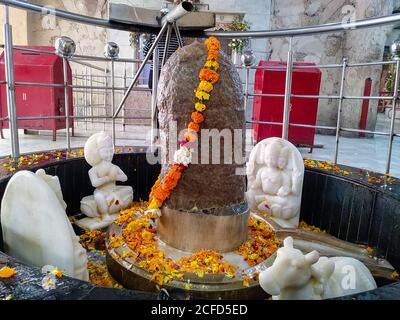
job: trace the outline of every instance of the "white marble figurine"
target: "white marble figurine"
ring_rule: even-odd
[[[89,171],[89,175],[92,186],[96,188],[93,195],[85,197],[81,200],[81,210],[87,217],[76,222],[81,227],[88,229],[100,229],[109,226],[117,217],[119,211],[126,208],[133,201],[133,190],[131,186],[118,186],[115,182],[127,182],[127,177],[123,171],[117,166],[112,163],[114,152],[112,137],[102,132],[93,135],[88,139],[85,145],[84,150],[85,159],[92,167]]]
[[[304,175],[304,165],[302,157],[300,153],[294,145],[287,141],[279,138],[268,138],[258,143],[252,150],[246,170],[248,181],[248,189],[246,193],[246,198],[249,204],[250,209],[264,213],[271,213],[273,219],[283,227],[297,227],[299,222],[302,190]]]
[[[274,300],[317,300],[326,299],[355,294],[375,289],[377,285],[372,275],[366,266],[357,259],[346,257],[335,257],[333,258],[321,257],[317,251],[314,251],[305,255],[301,251],[293,248],[293,238],[289,237],[284,240],[284,247],[278,249],[276,258],[272,266],[261,272],[259,276],[259,281],[261,286],[267,293],[271,294]]]
[[[58,177],[48,175],[41,169],[34,173],[27,171],[21,171],[12,176],[7,186],[1,205],[1,223],[6,253],[22,262],[40,267],[47,265],[53,265],[64,271],[66,275],[82,280],[89,281],[86,252],[81,245],[65,212],[66,206],[63,197]]]

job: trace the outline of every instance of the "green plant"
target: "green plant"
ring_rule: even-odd
[[[246,21],[240,18],[235,18],[231,25],[230,24],[229,30],[234,31],[249,31],[250,29],[250,24]],[[238,53],[243,53],[244,50],[247,46],[249,42],[249,39],[232,39],[228,45],[231,48]]]
[[[395,71],[394,65],[384,65],[383,70],[384,73],[386,73],[386,77],[384,87],[385,91],[391,93],[389,92],[393,92],[394,88],[394,76],[396,72]],[[389,53],[385,53],[387,54],[384,54],[384,61],[389,61],[392,59],[390,54]]]

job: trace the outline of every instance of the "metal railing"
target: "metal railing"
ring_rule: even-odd
[[[282,125],[282,137],[288,139],[289,126],[319,129],[329,129],[335,131],[335,150],[332,162],[337,163],[338,157],[341,132],[366,133],[387,136],[389,141],[386,164],[386,173],[390,174],[393,146],[393,139],[398,135],[395,133],[396,107],[399,97],[400,56],[396,54],[392,61],[379,61],[349,64],[345,58],[340,64],[304,66],[293,65],[293,38],[301,36],[306,36],[324,33],[341,32],[350,30],[400,24],[400,13],[389,16],[362,20],[349,23],[334,23],[303,28],[279,30],[236,32],[198,31],[182,30],[182,35],[189,36],[214,36],[222,38],[273,38],[278,37],[289,38],[289,48],[286,66],[280,67],[274,67],[247,65],[239,68],[245,68],[245,109],[249,108],[249,98],[263,96],[284,98],[283,122],[272,122],[247,120],[249,124]],[[163,34],[167,33],[167,43],[173,29],[179,34],[176,22],[177,17],[172,16],[162,19],[165,23],[153,26],[141,26],[137,24],[130,25],[122,23],[84,16],[52,8],[52,13],[59,18],[107,28],[129,31],[137,31],[155,33],[159,32],[155,42],[143,61],[131,60],[124,62],[141,63],[128,89],[115,87],[113,72],[115,60],[106,58],[97,58],[85,56],[75,56],[68,61],[84,63],[89,60],[111,61],[111,87],[106,84],[100,87],[92,86],[98,89],[110,90],[113,98],[117,90],[124,90],[124,95],[117,108],[113,103],[112,108],[113,114],[111,117],[97,116],[101,118],[110,118],[113,122],[113,137],[115,142],[115,119],[120,118],[119,114],[123,108],[129,93],[134,90],[135,84],[143,70],[145,64],[149,62],[149,57],[153,52],[157,58],[157,42]],[[342,119],[343,103],[347,100],[392,100],[392,109],[389,133],[349,128],[342,127]],[[385,65],[395,65],[394,95],[390,96],[346,96],[344,90],[344,85],[347,72],[350,68],[361,67],[382,66]],[[13,76],[12,33],[8,15],[8,5],[40,13],[45,12],[43,6],[19,0],[0,0],[5,7],[5,22],[4,26],[5,42],[7,95],[8,107],[8,120],[10,124],[12,153],[14,157],[19,156],[18,142],[17,121],[26,118],[17,118],[15,104],[15,85],[27,85],[22,83],[16,83]],[[293,70],[308,68],[333,69],[341,69],[340,91],[338,95],[294,95],[291,90]],[[292,98],[309,99],[328,99],[337,100],[337,119],[336,126],[329,126],[298,124],[290,123],[290,103]],[[249,92],[249,78],[251,69],[279,69],[286,70],[285,94],[258,94]],[[157,84],[158,79],[155,75],[153,82],[153,91],[151,111],[152,126],[155,127]],[[65,98],[67,103],[69,98],[68,88],[81,89],[84,86],[70,85],[66,82],[57,86],[65,86]],[[64,119],[76,118],[96,118],[96,116],[71,116],[66,113]],[[70,148],[70,139],[69,128],[67,128],[67,148]],[[158,70],[158,59],[154,58],[153,63],[154,70]],[[64,57],[64,67],[69,58]],[[399,53],[400,44],[395,52]],[[38,119],[44,117],[34,117]]]

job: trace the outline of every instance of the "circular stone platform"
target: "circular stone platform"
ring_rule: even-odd
[[[222,253],[224,261],[232,264],[238,267],[235,277],[230,278],[223,273],[211,274],[205,274],[201,278],[195,273],[183,272],[184,276],[183,280],[175,279],[161,286],[170,289],[181,289],[185,290],[188,297],[195,299],[265,299],[269,297],[260,287],[258,281],[254,280],[253,276],[271,265],[275,257],[272,255],[267,259],[256,266],[250,267],[244,259],[242,255],[234,251]],[[125,243],[121,246],[116,248],[110,245],[110,236],[118,238],[122,236],[122,232],[125,225],[120,226],[113,223],[109,230],[109,236],[106,242],[107,252],[107,264],[110,274],[120,283],[126,288],[144,291],[157,292],[159,289],[156,284],[152,279],[153,274],[145,269],[140,267],[138,262],[131,256],[135,256],[135,252]],[[187,257],[192,256],[193,252],[183,251],[175,248],[165,243],[156,235],[157,244],[158,248],[164,253],[166,257],[176,261],[183,257]],[[245,286],[243,275],[245,275],[248,282]],[[257,216],[252,217],[258,220],[262,220],[262,218]],[[247,219],[246,221],[246,231],[247,229]]]

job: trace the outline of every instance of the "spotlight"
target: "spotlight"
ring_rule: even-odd
[[[246,50],[241,56],[241,60],[244,66],[246,67],[250,67],[254,65],[256,61],[256,58],[253,51],[251,50]]]
[[[55,42],[55,46],[56,54],[62,57],[66,58],[70,58],[74,56],[76,49],[76,45],[74,41],[70,38],[65,36],[61,36],[63,37],[58,37]]]
[[[104,55],[108,58],[113,59],[117,59],[119,55],[119,51],[120,51],[119,47],[116,43],[112,42],[108,42],[105,47],[104,51]]]
[[[398,39],[394,41],[391,46],[391,52],[393,59],[398,60],[400,59],[400,39]]]

